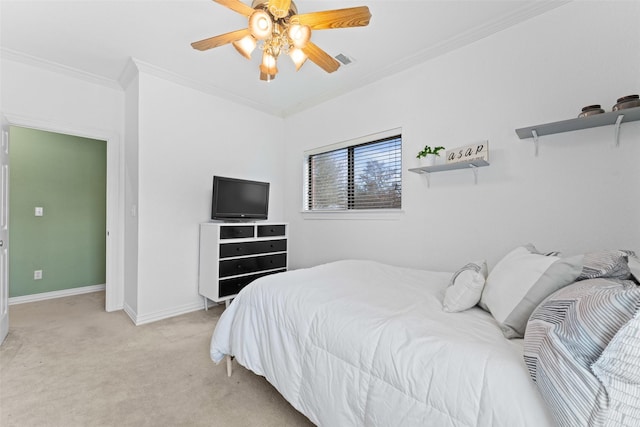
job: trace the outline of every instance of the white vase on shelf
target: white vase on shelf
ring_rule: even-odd
[[[421,166],[424,167],[434,166],[436,163],[436,157],[438,157],[434,154],[428,154],[424,157],[420,157]]]

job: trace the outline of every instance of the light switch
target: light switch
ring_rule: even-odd
[[[35,216],[39,217],[43,216],[43,207],[35,207]]]

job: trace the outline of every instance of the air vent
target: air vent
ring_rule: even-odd
[[[335,59],[336,59],[344,65],[348,65],[355,61],[351,58],[341,53],[337,55],[336,54]]]

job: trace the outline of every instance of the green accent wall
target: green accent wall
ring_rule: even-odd
[[[97,140],[17,127],[10,127],[9,232],[9,297],[15,297],[87,286],[105,284],[106,256],[106,141]],[[35,207],[43,207],[43,217],[35,217]],[[42,270],[42,280],[34,280],[34,270]]]

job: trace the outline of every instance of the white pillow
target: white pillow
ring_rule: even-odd
[[[467,264],[454,273],[446,290],[443,302],[443,310],[449,312],[458,312],[466,310],[476,305],[479,301],[484,287],[487,274],[487,265],[485,260],[472,262]]]
[[[569,258],[563,258],[553,255],[545,255],[538,252],[532,244],[514,249],[501,260],[497,264],[489,274],[481,298],[480,305],[491,313],[500,326],[505,337],[510,338],[523,337],[528,319],[536,307],[548,296],[555,291],[575,281],[582,270],[583,255]]]

